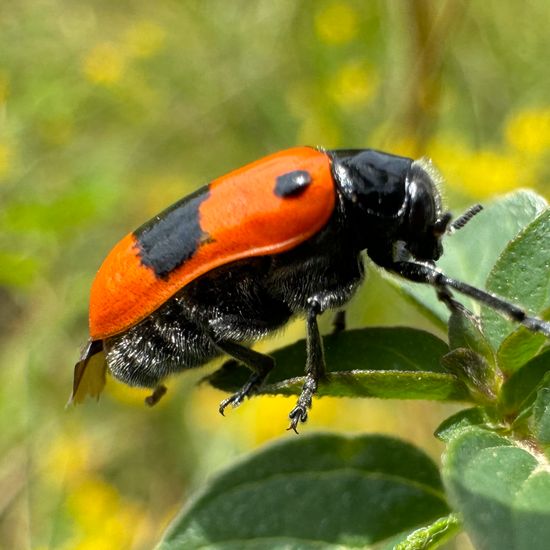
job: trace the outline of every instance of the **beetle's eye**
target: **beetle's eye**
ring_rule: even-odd
[[[410,227],[419,232],[424,232],[429,227],[435,216],[435,208],[432,196],[430,195],[423,182],[417,182],[413,181],[411,184],[410,189],[412,200],[411,208],[409,216]]]

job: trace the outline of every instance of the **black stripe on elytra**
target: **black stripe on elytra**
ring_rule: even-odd
[[[134,232],[142,264],[152,269],[158,278],[166,279],[171,272],[193,256],[200,246],[211,239],[200,227],[199,208],[202,202],[208,199],[210,193],[209,187],[205,186],[174,204],[144,224]]]
[[[276,178],[276,184],[273,192],[278,196],[283,198],[286,197],[296,195],[304,191],[312,182],[312,177],[310,173],[304,170],[296,170],[284,174]]]

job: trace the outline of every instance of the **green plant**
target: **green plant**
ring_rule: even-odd
[[[447,342],[425,331],[403,327],[354,330],[325,337],[326,362],[332,370],[329,380],[320,386],[319,395],[457,401],[471,405],[443,422],[435,433],[446,444],[441,469],[421,451],[395,438],[370,435],[355,437],[322,434],[288,438],[245,459],[214,480],[184,510],[169,529],[159,547],[163,550],[202,548],[376,548],[419,549],[434,548],[464,529],[477,549],[544,549],[550,539],[550,352],[546,337],[516,326],[484,308],[476,316],[456,310],[449,318]],[[524,305],[531,311],[547,317],[550,306],[550,210],[543,199],[525,190],[495,202],[462,232],[452,236],[441,264],[444,271]],[[261,393],[295,395],[300,391],[305,353],[303,340],[274,352],[278,367]],[[407,297],[442,328],[448,313],[433,296],[433,290],[395,280]],[[210,384],[229,392],[239,387],[248,373],[230,362],[209,378]]]

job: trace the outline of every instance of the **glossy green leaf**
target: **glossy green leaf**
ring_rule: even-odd
[[[439,425],[434,434],[439,439],[445,442],[449,442],[451,439],[455,438],[458,434],[467,430],[474,426],[479,426],[490,423],[490,420],[484,408],[476,407],[474,408],[464,409],[446,419]]]
[[[541,444],[545,446],[550,445],[550,387],[543,387],[537,392],[537,396],[533,408],[531,423],[531,429],[534,435]]]
[[[550,370],[550,350],[547,350],[527,363],[525,366],[516,372],[503,384],[500,399],[502,410],[507,414],[517,413],[531,405],[536,397],[536,391],[538,386]]]
[[[445,251],[437,265],[448,275],[478,287],[484,287],[486,279],[497,259],[506,246],[521,230],[535,219],[547,206],[546,201],[534,192],[522,190],[512,193],[489,204],[463,228],[445,239],[444,245]],[[419,306],[421,311],[427,311],[444,322],[448,319],[448,310],[437,300],[434,290],[425,285],[406,282],[396,277],[389,276],[393,284],[401,288],[407,297]],[[459,300],[475,312],[479,312],[479,307],[469,299],[456,294]]]
[[[512,441],[488,431],[474,427],[457,435],[449,444],[443,460],[443,478],[452,504],[463,517],[464,526],[476,549],[481,550],[503,549],[510,550],[547,550],[550,537],[550,469],[545,457],[541,453],[531,454],[526,447],[517,447]]]
[[[547,338],[542,334],[538,333],[534,333],[523,327],[518,327],[504,339],[497,352],[497,360],[500,370],[504,373],[509,375],[514,373],[536,355],[547,341]]]
[[[442,358],[442,363],[449,373],[453,374],[469,388],[471,394],[476,402],[484,403],[493,401],[496,397],[500,384],[500,379],[497,372],[491,366],[484,357],[475,352],[470,349],[462,348],[458,348],[453,350]]]
[[[495,365],[495,354],[490,344],[483,333],[480,326],[478,319],[466,311],[456,310],[450,315],[448,332],[449,334],[449,347],[453,350],[459,348],[464,348],[472,350],[483,357],[489,364],[494,371]]]
[[[450,400],[457,401],[470,399],[466,388],[456,377],[444,371],[439,360],[448,349],[445,343],[429,333],[411,328],[367,328],[326,336],[324,340],[326,362],[330,372],[328,379],[320,383],[318,395],[415,399]],[[280,349],[272,354],[276,361],[276,367],[259,393],[267,394],[296,395],[300,393],[304,380],[303,376],[306,360],[305,341],[301,340],[291,345]],[[237,391],[248,379],[250,372],[246,367],[231,361],[206,379],[215,387],[228,392]]]
[[[306,437],[291,437],[266,448],[235,465],[212,481],[189,505],[171,525],[159,547],[164,550],[204,548],[229,549],[254,548],[276,549],[341,548],[362,548],[432,521],[448,513],[437,467],[427,456],[409,444],[385,436],[362,436],[350,438],[334,435],[318,435]]]
[[[526,308],[532,314],[537,315],[550,305],[550,209],[547,209],[522,231],[515,239],[510,242],[491,271],[486,284],[487,289],[494,293]],[[495,348],[499,347],[503,340],[517,328],[517,324],[512,323],[488,308],[483,308],[482,317],[484,332]]]
[[[438,519],[430,525],[420,528],[411,533],[403,539],[390,545],[386,546],[387,550],[433,550],[439,547],[445,542],[457,535],[461,528],[461,522],[456,514],[449,514],[449,515]]]

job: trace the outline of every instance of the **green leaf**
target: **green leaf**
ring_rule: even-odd
[[[434,434],[440,441],[448,442],[462,432],[467,430],[473,426],[477,426],[489,424],[490,420],[484,408],[478,407],[462,410],[446,419],[439,425]]]
[[[544,387],[539,390],[533,407],[533,411],[531,421],[531,430],[534,435],[541,444],[546,446],[550,445],[550,387]]]
[[[453,350],[442,358],[441,362],[450,373],[454,375],[463,382],[476,402],[485,403],[495,400],[500,386],[500,379],[498,373],[492,368],[484,357],[469,349],[463,348],[459,348]]]
[[[165,550],[204,548],[227,549],[257,548],[288,549],[363,547],[386,539],[405,530],[428,523],[449,512],[444,497],[437,467],[427,456],[413,446],[393,438],[378,436],[347,437],[319,434],[311,437],[289,438],[266,448],[235,465],[212,481],[182,512],[169,528],[158,549]]]
[[[451,350],[459,348],[466,348],[471,350],[482,356],[494,370],[496,362],[493,349],[483,333],[476,317],[472,316],[470,312],[455,309],[451,314],[449,320],[449,346]]]
[[[538,314],[550,305],[550,271],[549,267],[550,257],[550,209],[547,209],[530,224],[512,241],[508,245],[493,268],[487,280],[486,286],[488,290],[515,303],[524,307],[533,314]],[[482,313],[482,320],[484,331],[494,347],[498,348],[505,338],[517,328],[517,324],[512,323],[488,308],[484,307]]]
[[[512,374],[524,365],[531,359],[536,356],[548,339],[543,334],[530,332],[526,327],[519,327],[504,339],[497,352],[497,362],[501,371],[508,375]]]
[[[491,269],[508,242],[514,238],[520,231],[537,217],[547,206],[545,199],[533,192],[523,190],[507,195],[488,205],[462,229],[446,238],[444,245],[445,252],[437,265],[449,276],[482,288]],[[434,290],[426,285],[411,283],[388,274],[391,282],[402,290],[409,299],[418,304],[420,311],[429,311],[444,323],[448,317],[448,310],[437,300]],[[479,306],[467,298],[461,296],[460,301],[475,312],[479,312]]]
[[[533,403],[536,395],[536,389],[550,370],[550,348],[527,363],[524,367],[517,371],[503,384],[500,399],[500,406],[505,414],[515,414],[528,407]]]
[[[320,383],[318,395],[440,400],[469,400],[467,388],[454,376],[444,371],[440,364],[440,357],[449,350],[445,343],[429,333],[411,328],[369,328],[349,331],[324,337],[325,357],[330,374],[327,380]],[[306,362],[305,340],[300,341],[280,349],[272,354],[276,361],[276,366],[267,383],[260,389],[259,394],[299,395],[304,381],[303,373]],[[251,373],[248,369],[232,360],[206,379],[216,388],[229,392],[235,392],[245,383]]]
[[[475,427],[457,435],[449,444],[443,460],[443,477],[451,502],[463,518],[465,528],[476,549],[483,550],[501,549],[512,550],[547,550],[550,537],[550,468],[543,454],[533,455],[525,449],[514,445],[512,441],[485,430]]]
[[[431,550],[436,548],[456,535],[461,530],[461,522],[456,514],[451,514],[441,518],[429,525],[418,529],[411,533],[403,540],[392,546],[386,548],[394,550]]]

